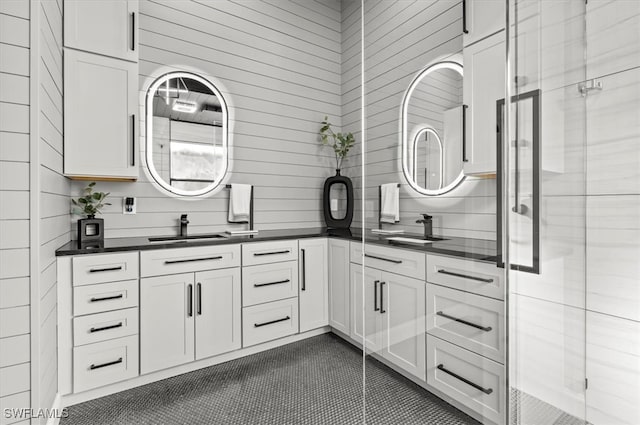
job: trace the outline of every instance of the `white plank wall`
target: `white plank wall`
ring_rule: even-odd
[[[29,95],[30,73],[29,50],[30,45],[29,26],[29,1],[0,1],[0,241],[0,333],[0,412],[7,408],[30,408],[30,318],[29,217],[29,163],[30,159],[29,142]],[[19,422],[14,418],[6,418],[2,413],[0,420],[1,425]]]
[[[318,135],[320,124],[326,114],[341,129],[341,10],[339,0],[327,0],[287,2],[285,8],[282,1],[162,1],[140,0],[140,88],[142,93],[150,75],[155,75],[166,63],[198,69],[214,83],[220,82],[235,114],[233,133],[232,172],[229,182],[253,184],[255,188],[255,228],[262,229],[320,226],[324,224],[321,209],[323,181],[335,171],[331,151],[320,147]],[[179,215],[188,212],[191,233],[213,232],[246,225],[227,224],[228,191],[222,190],[209,198],[191,202],[170,197],[156,190],[142,169],[136,183],[98,183],[97,190],[111,192],[112,205],[104,209],[106,237],[115,237],[171,234],[177,232]],[[136,215],[122,215],[123,196],[136,196],[138,202]],[[73,182],[71,191],[74,196],[79,194],[85,183]],[[140,133],[144,138],[144,122]]]
[[[482,179],[469,178],[457,189],[445,195],[437,197],[425,197],[414,192],[405,182],[400,163],[399,112],[404,93],[412,79],[431,61],[440,56],[460,53],[462,49],[462,5],[457,1],[439,1],[435,0],[414,2],[374,0],[365,2],[365,74],[366,122],[365,189],[366,227],[378,228],[378,187],[383,183],[401,182],[400,223],[394,226],[418,233],[423,232],[422,225],[414,223],[421,213],[428,213],[434,216],[434,233],[452,236],[487,239],[496,239],[496,228],[495,179]],[[344,117],[345,124],[352,121],[359,112],[355,106],[348,118]],[[359,167],[351,171],[354,176],[361,172]],[[361,188],[361,182],[356,178],[356,187]],[[360,162],[359,156],[355,161]]]
[[[39,303],[38,364],[38,406],[50,408],[53,404],[57,391],[57,281],[55,250],[70,239],[69,209],[70,197],[70,182],[63,175],[63,74],[62,63],[63,7],[62,0],[40,1],[39,33],[39,109],[38,128],[39,142],[39,257],[39,279],[37,287]]]
[[[342,0],[342,9],[341,32],[342,36],[341,71],[341,96],[342,128],[344,132],[350,132],[354,134],[356,143],[349,153],[343,164],[342,174],[351,178],[354,183],[354,213],[352,227],[358,227],[362,226],[362,192],[360,187],[356,185],[361,169],[360,165],[363,142],[362,132],[361,107],[362,72],[361,71],[362,35],[361,24],[362,26],[360,0]]]

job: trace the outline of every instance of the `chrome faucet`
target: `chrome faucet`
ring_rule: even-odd
[[[433,227],[432,216],[427,214],[422,214],[423,218],[416,221],[416,223],[423,223],[424,225],[424,239],[428,239],[433,237]]]
[[[185,237],[187,236],[187,226],[189,223],[188,219],[187,218],[187,214],[182,214],[180,218],[180,236]]]

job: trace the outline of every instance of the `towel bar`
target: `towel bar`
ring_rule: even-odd
[[[251,188],[250,201],[249,226],[249,230],[254,230],[254,188],[252,184]],[[232,185],[230,184],[226,184],[224,189],[231,189]],[[231,202],[231,200],[229,197],[229,202]],[[230,209],[230,203],[229,205],[228,209],[229,207]],[[229,222],[228,218],[227,221]]]
[[[382,186],[378,186],[378,203],[379,229],[382,229],[381,213],[382,201],[382,190]],[[399,188],[401,187],[400,183],[398,183],[397,186]]]

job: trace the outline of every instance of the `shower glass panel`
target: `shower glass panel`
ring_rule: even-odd
[[[362,177],[353,183],[360,196],[353,226],[362,229],[363,244],[351,243],[351,337],[362,345],[364,356],[365,420],[373,424],[404,423],[505,423],[507,405],[505,356],[506,348],[504,269],[497,267],[496,158],[497,101],[505,98],[505,82],[487,86],[480,80],[475,86],[476,103],[466,102],[470,73],[464,57],[464,6],[470,2],[446,0],[399,1],[363,0],[359,12],[363,17],[363,80],[361,116],[344,109],[343,116],[362,121],[361,150],[353,158],[362,169]],[[413,96],[406,131],[401,131],[403,123],[401,108],[413,82],[428,68],[439,62],[462,63],[462,74],[430,73],[421,89],[423,96]],[[474,152],[487,152],[485,148],[472,149],[472,143],[484,144],[494,153],[483,173],[470,174],[444,191],[437,190],[459,176]],[[499,76],[506,66],[505,47],[489,50],[491,58],[481,57],[482,65],[497,68]],[[433,137],[413,143],[422,128],[434,128],[440,143]],[[478,68],[477,75],[495,75],[494,68]],[[472,123],[486,132],[477,137],[470,132]],[[420,164],[428,149],[433,162]],[[441,152],[454,155],[452,160],[441,161]],[[491,59],[496,52],[505,59],[497,63]],[[410,143],[403,143],[402,134],[410,135]],[[415,146],[416,152],[402,152]]]
[[[579,1],[543,1],[509,0],[510,18],[509,56],[510,96],[516,99],[533,90],[540,90],[539,245],[539,273],[532,273],[517,267],[536,235],[531,233],[523,214],[518,211],[519,199],[527,199],[530,170],[518,163],[528,139],[526,125],[528,112],[518,100],[511,106],[507,142],[502,150],[506,158],[506,190],[502,212],[506,218],[504,259],[508,267],[510,419],[513,424],[640,424],[640,278],[640,144],[640,30],[640,2],[599,0]]]

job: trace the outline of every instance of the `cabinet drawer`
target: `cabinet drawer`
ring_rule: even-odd
[[[128,379],[138,376],[138,337],[136,335],[77,347],[73,349],[73,392],[76,393]]]
[[[490,420],[498,424],[504,423],[503,418],[505,406],[505,374],[503,366],[493,361],[430,335],[427,335],[427,383]]]
[[[504,299],[504,286],[503,269],[499,268],[494,264],[455,258],[427,254],[427,281],[433,283],[502,300]]]
[[[285,262],[245,267],[242,270],[242,286],[243,290],[242,295],[243,307],[294,297],[298,295],[298,261]]]
[[[365,265],[371,267],[421,280],[425,280],[425,254],[413,251],[370,244],[365,244]],[[362,263],[362,244],[358,242],[351,242],[351,250],[350,255],[351,261],[360,264]]]
[[[427,316],[426,328],[428,333],[492,359],[500,363],[504,363],[505,347],[504,320],[504,302],[493,299],[428,283],[426,296]]]
[[[72,258],[72,273],[73,285],[76,286],[96,283],[120,281],[134,279],[138,279],[138,252],[132,252],[112,254],[86,255],[76,256]]]
[[[222,245],[220,246],[212,246],[181,248],[161,250],[143,251],[140,254],[141,277],[183,273],[225,268],[240,266],[240,245]]]
[[[120,282],[116,282],[75,287],[73,293],[73,315],[77,316],[127,308],[138,306],[138,279]]]
[[[243,244],[242,249],[242,262],[243,266],[263,264],[286,261],[297,260],[298,254],[298,240],[286,240],[284,241],[274,241],[257,243]]]
[[[96,314],[73,318],[73,324],[74,346],[79,346],[122,337],[132,335],[138,334],[138,308],[130,308],[126,309]]]
[[[253,345],[294,334],[298,332],[298,298],[289,299],[243,308],[243,347],[247,347]]]

